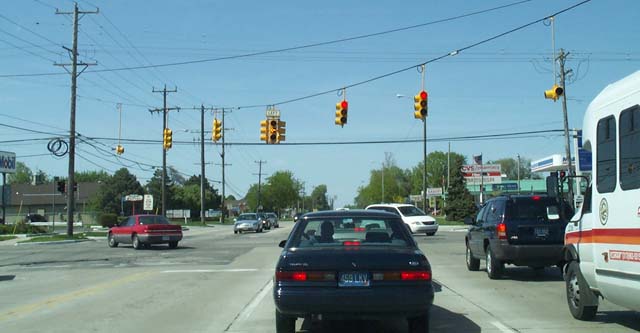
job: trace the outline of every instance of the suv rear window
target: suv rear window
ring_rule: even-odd
[[[506,215],[509,219],[520,220],[537,220],[541,219],[548,220],[560,220],[560,205],[556,200],[549,198],[541,198],[537,199],[531,198],[515,198],[508,203]],[[571,217],[572,215],[571,208],[567,205],[565,205],[565,217]]]
[[[345,245],[349,245],[349,242],[354,242],[361,246],[400,246],[404,247],[412,244],[408,234],[404,228],[406,228],[401,220],[397,219],[371,218],[372,217],[356,218],[346,217],[342,218],[318,219],[310,219],[305,221],[302,231],[292,235],[293,247],[305,248],[308,247],[341,247]]]

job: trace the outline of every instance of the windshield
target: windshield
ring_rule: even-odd
[[[418,208],[414,206],[401,206],[397,208],[400,210],[400,211],[402,215],[407,216],[423,216],[428,215]]]
[[[247,220],[256,220],[257,218],[256,214],[241,214],[237,219],[238,221]]]
[[[140,215],[139,220],[140,225],[163,224],[169,224],[169,221],[163,216],[141,216]]]
[[[511,219],[528,220],[537,220],[541,219],[548,220],[557,220],[561,218],[560,211],[560,205],[556,200],[549,198],[542,198],[537,198],[539,199],[527,198],[520,198],[514,199],[512,203],[508,207],[507,214]],[[569,218],[574,214],[568,205],[565,205],[565,218]]]
[[[407,246],[412,243],[400,219],[389,219],[365,217],[366,218],[346,218],[314,219],[307,220],[301,232],[297,232],[292,238],[294,246],[302,248],[309,247],[341,247],[345,245],[380,246]]]

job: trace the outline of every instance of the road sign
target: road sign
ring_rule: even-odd
[[[427,196],[428,198],[433,197],[442,196],[442,188],[440,187],[436,188],[427,188]]]
[[[143,196],[138,194],[131,194],[126,196],[125,197],[125,201],[141,201],[143,200]]]
[[[143,210],[148,211],[152,211],[153,209],[153,195],[147,194],[144,195],[143,204]]]
[[[409,197],[412,202],[420,202],[422,200],[422,196],[420,195],[410,195]]]
[[[274,108],[270,108],[266,110],[266,117],[273,118],[279,118],[280,116],[280,110]]]
[[[11,152],[8,152],[0,151],[0,173],[15,173],[16,171],[16,157],[15,153]]]
[[[463,165],[461,170],[465,179],[466,183],[472,185],[502,183],[501,170],[501,165],[497,164],[493,164],[481,165],[473,164],[475,165]]]

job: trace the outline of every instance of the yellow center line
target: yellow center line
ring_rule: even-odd
[[[42,301],[22,306],[12,309],[7,312],[0,314],[0,322],[5,321],[9,319],[13,319],[17,316],[23,316],[41,309],[45,307],[51,308],[61,304],[67,302],[83,297],[90,296],[124,284],[143,279],[157,272],[142,272],[129,275],[122,278],[111,281],[98,284],[90,287],[65,294],[48,298]]]

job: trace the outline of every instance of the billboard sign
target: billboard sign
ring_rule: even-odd
[[[153,195],[147,194],[145,194],[143,198],[143,210],[148,211],[152,211],[153,209]]]
[[[0,173],[15,173],[16,171],[16,157],[15,153],[11,152],[8,152],[0,151]]]
[[[497,164],[493,164],[481,165],[473,164],[475,165],[463,165],[462,169],[463,175],[467,184],[473,185],[488,184],[497,184],[502,182],[501,165]]]

